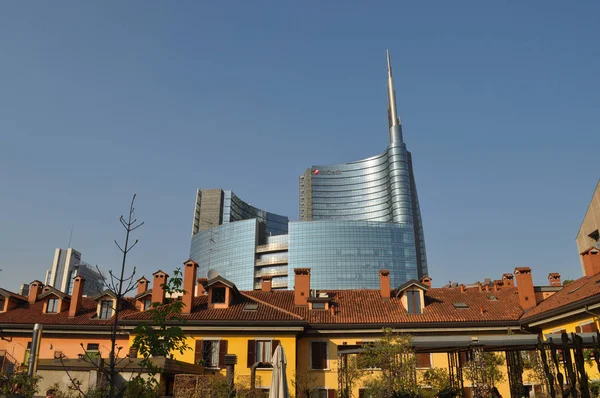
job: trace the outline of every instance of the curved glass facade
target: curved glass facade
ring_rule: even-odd
[[[412,158],[401,138],[401,126],[391,126],[390,137],[394,137],[386,151],[380,155],[353,162],[335,165],[314,166],[308,169],[300,178],[300,220],[307,221],[336,220],[341,221],[368,221],[401,224],[413,229],[413,247],[416,252],[417,278],[428,274],[423,229],[412,165]],[[390,269],[392,274],[402,270]]]
[[[391,286],[396,287],[407,281],[418,277],[413,225],[363,221],[313,221],[311,222],[291,222],[289,237],[289,260],[290,268],[311,268],[311,289],[358,289],[362,288],[379,289],[378,270],[390,270]],[[288,286],[294,286],[294,275],[292,271],[288,276]]]
[[[288,230],[288,217],[275,214],[255,207],[242,200],[234,194],[231,190],[213,189],[198,189],[197,191],[192,230],[192,237],[200,231],[209,229],[220,225],[243,220],[256,219],[264,226],[265,230],[268,235],[275,235],[286,234]]]
[[[254,286],[254,268],[255,252],[258,240],[258,223],[256,219],[252,219],[229,223],[206,230],[200,231],[192,237],[190,253],[190,258],[199,263],[198,275],[205,278],[209,269],[215,269],[225,278],[235,283],[240,290],[252,290]]]

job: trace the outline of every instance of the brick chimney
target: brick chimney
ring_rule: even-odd
[[[294,304],[298,306],[304,306],[308,305],[308,299],[310,292],[310,268],[298,268],[294,269],[295,275],[294,298]]]
[[[509,273],[506,273],[502,275],[502,279],[504,286],[508,288],[513,287],[514,287],[514,278],[513,274]]]
[[[537,305],[535,295],[531,271],[530,267],[516,267],[514,273],[516,278],[517,288],[519,299],[519,303],[523,310],[527,310]]]
[[[485,285],[485,290],[486,292],[490,292],[490,286],[487,282]]]
[[[272,278],[269,276],[264,276],[262,277],[261,290],[263,292],[271,292],[272,290]]]
[[[76,276],[73,280],[73,285],[72,292],[69,309],[69,317],[75,317],[80,310],[81,309],[83,292],[85,280],[82,276]]]
[[[478,287],[478,291],[481,292],[483,291],[483,284],[482,286],[481,282],[478,281],[477,283]]]
[[[38,297],[42,291],[43,287],[44,287],[43,283],[38,280],[34,280],[34,281],[30,283],[30,286],[28,296],[28,300],[29,304],[34,304],[37,300]]]
[[[390,280],[390,271],[388,270],[380,270],[379,272],[380,288],[380,293],[382,298],[384,298],[389,299],[391,295]]]
[[[209,280],[206,278],[198,278],[196,288],[197,286],[197,295],[198,297],[202,295],[207,295],[207,292],[205,288],[204,289],[204,284]]]
[[[144,276],[137,281],[137,295],[140,295],[144,293],[148,290],[148,281]]]
[[[429,288],[431,288],[431,284],[432,278],[426,275],[421,278],[420,283],[421,283]]]
[[[460,292],[463,293],[465,292],[465,285],[461,283],[459,286]]]
[[[494,286],[493,284],[494,290],[495,292],[500,291],[503,285],[503,281],[501,280],[494,280]]]
[[[160,270],[153,274],[154,279],[153,283],[152,294],[152,303],[164,304],[165,300],[165,293],[163,285],[167,283],[168,276],[169,275]]]
[[[192,308],[195,295],[195,288],[198,265],[196,262],[189,258],[184,264],[184,277],[183,286],[184,290],[182,298],[182,301],[184,305],[182,309],[182,314],[186,315],[191,313]]]
[[[581,257],[583,264],[584,272],[584,276],[592,276],[598,274],[600,271],[600,254],[599,249],[593,248],[583,253],[582,252]]]
[[[562,286],[560,273],[555,273],[549,273],[548,277],[549,285],[552,286]]]

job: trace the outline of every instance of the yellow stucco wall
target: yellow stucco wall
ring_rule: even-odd
[[[544,336],[545,335],[553,333],[559,333],[562,329],[568,333],[576,332],[576,327],[595,322],[598,327],[598,323],[591,314],[585,313],[574,317],[569,317],[568,319],[555,321],[546,325],[542,328]],[[590,380],[600,380],[600,375],[594,361],[586,361],[586,371]]]
[[[298,340],[298,367],[297,371],[299,375],[308,374],[318,388],[331,389],[338,390],[338,373],[337,346],[347,344],[353,345],[357,341],[374,341],[373,336],[353,336],[338,338],[303,338]],[[322,370],[315,370],[311,369],[311,341],[328,341],[328,369]],[[448,371],[448,357],[446,353],[431,353],[431,367],[442,368]],[[502,396],[510,396],[510,390],[506,365],[502,366],[501,370],[504,376],[505,381],[496,386]],[[353,390],[353,396],[358,396],[360,389],[365,381],[370,377],[377,377],[376,370],[369,373],[367,372],[362,379],[355,383]],[[420,382],[423,373],[428,369],[417,369],[417,378]],[[468,380],[464,380],[465,387],[471,386]],[[503,352],[498,354],[504,356]]]
[[[183,355],[178,352],[174,354],[175,359],[190,363],[194,363],[194,350],[197,339],[214,339],[227,340],[228,350],[228,354],[237,354],[237,364],[235,367],[235,376],[237,381],[239,376],[248,380],[252,370],[247,366],[248,356],[248,340],[278,340],[283,348],[286,356],[287,364],[287,372],[288,386],[293,389],[292,381],[295,379],[296,357],[296,335],[272,333],[257,333],[247,332],[246,336],[238,333],[230,333],[210,332],[212,333],[194,334],[187,338],[187,344],[189,348]],[[272,373],[272,369],[257,369],[256,373],[257,379],[257,387],[265,386],[266,387],[270,385]],[[221,370],[221,374],[225,375],[225,370]]]

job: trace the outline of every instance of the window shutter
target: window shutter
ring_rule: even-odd
[[[203,348],[202,341],[203,340],[199,339],[195,341],[194,363],[195,364],[199,364],[200,360],[204,359],[203,358]]]
[[[459,364],[461,365],[465,365],[467,362],[467,352],[463,351],[459,353]]]
[[[129,352],[129,358],[137,358],[138,352],[138,350],[134,347],[130,347]]]
[[[311,345],[311,368],[314,369],[319,369],[320,363],[320,342],[312,342]]]
[[[321,347],[320,351],[321,359],[321,365],[320,369],[327,369],[327,342],[322,342],[320,343]]]
[[[221,340],[219,343],[219,367],[221,368],[225,368],[225,356],[227,353],[227,340]]]
[[[256,344],[255,340],[248,340],[248,348],[247,353],[248,351],[247,363],[247,367],[251,369],[252,365],[256,362],[256,351],[255,353],[256,348]]]
[[[431,368],[431,358],[430,353],[417,353],[416,356],[417,368]]]
[[[327,392],[327,398],[337,398],[337,391],[334,389],[329,389]]]
[[[280,345],[280,341],[278,340],[272,340],[272,355],[274,355],[276,347]]]

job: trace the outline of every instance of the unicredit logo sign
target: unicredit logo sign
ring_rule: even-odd
[[[313,175],[341,175],[341,170],[322,170],[316,169],[312,171]]]

